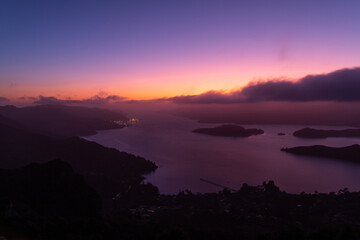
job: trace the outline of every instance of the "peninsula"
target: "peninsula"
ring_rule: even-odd
[[[360,145],[357,144],[345,147],[330,147],[321,145],[307,146],[302,146],[290,148],[282,148],[281,151],[282,151],[298,155],[312,156],[316,157],[331,158],[360,163]]]

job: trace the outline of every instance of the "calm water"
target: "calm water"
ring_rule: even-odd
[[[215,126],[219,124],[204,124],[183,118],[159,113],[141,116],[141,122],[137,125],[123,129],[102,131],[96,135],[86,138],[104,145],[141,156],[155,162],[159,167],[154,174],[146,176],[148,181],[159,187],[161,193],[176,193],[180,190],[189,189],[195,192],[215,192],[221,189],[200,181],[200,177],[238,190],[244,182],[253,185],[259,185],[265,180],[273,180],[283,190],[294,193],[319,191],[324,192],[336,191],[345,187],[355,191],[360,190],[360,164],[346,163],[335,160],[319,158],[296,156],[279,151],[283,147],[290,147],[304,145],[324,144],[330,146],[343,146],[360,143],[360,138],[347,139],[343,138],[333,138],[322,140],[307,140],[295,138],[290,134],[304,126],[255,125],[246,127],[257,127],[264,130],[266,134],[244,138],[235,138],[217,137],[191,133],[194,128]],[[277,132],[285,132],[286,136],[278,136]],[[336,129],[336,127],[321,127],[327,129]]]

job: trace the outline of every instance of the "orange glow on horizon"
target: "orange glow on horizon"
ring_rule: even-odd
[[[327,73],[337,69],[343,68],[343,66],[315,65],[311,67],[306,64],[300,66],[288,65],[285,72],[285,66],[280,67],[275,65],[273,66],[261,67],[251,66],[238,68],[234,64],[227,66],[221,65],[211,68],[196,68],[181,69],[181,74],[177,74],[175,70],[171,71],[153,72],[150,74],[146,72],[130,75],[122,75],[118,73],[99,74],[90,76],[84,75],[76,75],[44,76],[35,83],[24,84],[9,86],[0,84],[0,96],[6,97],[13,101],[19,101],[19,97],[34,97],[43,96],[48,97],[52,96],[61,99],[69,99],[77,100],[86,99],[101,93],[123,96],[133,100],[147,100],[171,97],[182,95],[194,95],[203,93],[212,90],[229,92],[241,89],[249,83],[255,81],[265,81],[269,79],[281,79],[286,78],[295,81],[309,74],[318,74]],[[48,79],[52,79],[51,83]]]

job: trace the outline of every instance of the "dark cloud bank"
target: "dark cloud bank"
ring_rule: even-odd
[[[0,95],[0,102],[8,101],[8,99],[4,97],[1,97]]]
[[[294,82],[287,80],[273,80],[265,82],[261,82],[251,83],[242,89],[240,90],[229,93],[225,93],[216,91],[211,91],[198,95],[179,96],[167,99],[176,103],[243,103],[250,102],[273,101],[288,101],[295,102],[318,101],[360,101],[360,68],[355,68],[351,69],[342,69],[327,74],[317,75],[309,75],[296,82]]]

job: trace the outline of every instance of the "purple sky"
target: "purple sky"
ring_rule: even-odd
[[[86,98],[101,92],[140,99],[199,94],[211,90],[231,90],[243,87],[250,81],[260,79],[287,78],[295,80],[309,74],[327,73],[341,68],[358,66],[360,58],[359,1],[275,1],[262,0],[237,1],[211,0],[197,1],[193,0],[169,1],[109,1],[73,0],[53,1],[3,0],[0,5],[0,96],[12,99],[25,96],[55,96],[59,98]]]

